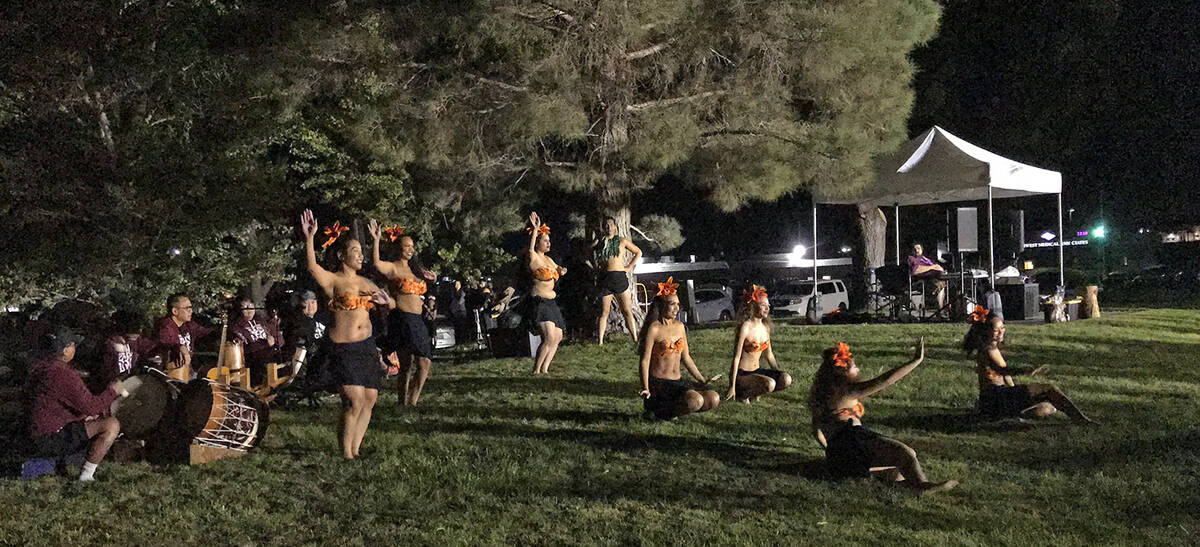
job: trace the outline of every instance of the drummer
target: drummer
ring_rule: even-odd
[[[179,292],[169,297],[166,304],[169,314],[159,319],[155,325],[153,337],[160,345],[160,349],[164,354],[164,361],[174,361],[177,366],[191,366],[191,358],[194,352],[194,343],[210,333],[212,329],[200,325],[192,320],[192,311],[193,307],[189,297]]]
[[[58,460],[87,449],[87,458],[79,476],[79,481],[86,482],[94,481],[96,469],[107,453],[120,432],[120,424],[115,417],[99,417],[107,412],[115,398],[125,395],[118,382],[112,382],[100,395],[94,395],[87,389],[78,373],[70,365],[80,338],[70,331],[63,329],[55,333],[43,336],[40,343],[45,356],[30,367],[26,383],[26,392],[30,405],[30,432],[32,444],[39,456]]]
[[[154,355],[160,344],[154,339],[142,336],[140,332],[143,319],[141,314],[127,310],[114,312],[111,319],[114,324],[113,334],[105,340],[103,351],[103,365],[97,376],[98,385],[103,386],[128,374],[136,367],[140,359]]]
[[[280,362],[278,349],[283,346],[283,338],[276,327],[274,321],[262,321],[257,315],[255,306],[251,298],[241,298],[239,302],[240,316],[232,326],[233,337],[244,345],[244,353],[246,364],[250,369],[252,384],[259,385],[265,380],[267,364]]]

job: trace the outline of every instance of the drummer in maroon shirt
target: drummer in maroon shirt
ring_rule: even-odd
[[[279,349],[283,344],[283,338],[273,322],[260,319],[256,313],[256,308],[252,300],[248,298],[239,299],[240,317],[232,326],[232,331],[235,338],[244,345],[244,355],[246,364],[251,370],[252,383],[256,385],[261,384],[265,377],[267,364],[279,362]]]
[[[130,311],[118,311],[111,316],[115,327],[112,335],[105,340],[103,348],[103,365],[97,376],[101,386],[127,375],[136,367],[141,359],[155,355],[160,344],[152,338],[143,336],[139,332],[142,319],[138,314]]]
[[[74,357],[76,345],[81,339],[73,333],[65,329],[43,337],[42,344],[47,356],[30,367],[26,383],[26,391],[30,405],[30,432],[33,445],[40,456],[59,459],[87,449],[87,458],[78,480],[88,482],[95,480],[94,473],[120,432],[120,424],[115,417],[98,417],[109,411],[112,402],[123,394],[119,383],[111,383],[100,395],[93,395],[86,387],[79,374],[69,364]]]
[[[170,296],[167,301],[168,315],[158,320],[154,328],[153,338],[160,344],[160,350],[165,351],[164,360],[169,361],[176,361],[178,366],[190,366],[194,349],[193,344],[201,338],[208,334],[213,330],[202,326],[192,320],[192,305],[190,299],[185,295],[176,293]],[[197,373],[203,372],[196,369]]]

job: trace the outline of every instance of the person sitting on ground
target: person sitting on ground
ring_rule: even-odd
[[[114,381],[131,374],[141,359],[153,356],[159,351],[159,343],[152,338],[141,335],[140,330],[144,317],[135,311],[122,310],[111,315],[114,326],[113,334],[105,340],[103,347],[102,367],[88,384],[96,387],[105,386]]]
[[[912,254],[907,258],[910,275],[914,281],[921,280],[926,280],[933,284],[938,309],[942,308],[945,304],[946,290],[945,271],[942,266],[923,254],[923,246],[917,242],[912,244]]]
[[[1025,371],[1008,366],[1001,352],[1005,339],[1005,324],[1003,319],[980,306],[976,306],[971,316],[972,323],[963,340],[963,350],[975,358],[979,389],[978,410],[983,417],[992,419],[1001,418],[1045,417],[1061,410],[1078,422],[1091,422],[1059,388],[1047,383],[1034,383],[1026,385],[1017,385],[1012,377]],[[1041,374],[1047,367],[1043,365],[1029,371],[1029,375]]]
[[[110,383],[102,393],[94,395],[88,390],[78,372],[70,366],[80,338],[66,328],[55,333],[44,335],[40,341],[46,356],[31,366],[26,381],[26,393],[29,402],[30,430],[32,444],[39,456],[58,460],[87,449],[87,457],[79,477],[80,481],[89,482],[95,480],[94,473],[120,432],[120,423],[114,416],[99,417],[109,412],[112,402],[120,396],[127,395],[117,382]]]
[[[280,362],[279,350],[283,344],[283,337],[278,331],[273,321],[260,319],[254,302],[249,298],[238,299],[239,317],[230,327],[234,339],[243,345],[245,364],[250,370],[252,385],[261,385],[266,378],[267,364]]]
[[[772,324],[769,314],[770,308],[766,289],[752,284],[751,288],[743,293],[743,301],[738,310],[735,328],[735,341],[734,354],[731,367],[730,387],[726,397],[727,401],[736,397],[739,401],[750,403],[756,400],[760,395],[785,389],[793,383],[790,375],[778,369],[770,343]],[[761,359],[764,356],[771,369],[761,368]]]
[[[646,415],[652,419],[667,420],[695,412],[714,410],[720,403],[719,393],[707,387],[722,376],[718,375],[706,381],[690,355],[685,327],[677,318],[680,302],[677,292],[678,285],[670,277],[666,283],[659,283],[657,294],[651,303],[639,336],[638,353],[640,357],[639,377]],[[685,365],[688,372],[696,381],[682,380],[680,363]]]
[[[153,338],[159,343],[163,356],[163,368],[191,367],[196,342],[214,330],[203,326],[192,320],[193,306],[188,296],[180,293],[170,295],[166,303],[168,314],[157,321],[153,330]],[[194,373],[202,373],[205,371],[193,370]]]
[[[878,477],[894,481],[903,481],[903,485],[918,493],[949,490],[959,483],[953,480],[937,483],[928,481],[913,449],[898,441],[884,437],[867,429],[861,422],[864,411],[862,401],[895,383],[915,369],[924,359],[924,337],[917,339],[915,355],[908,363],[890,370],[871,380],[860,380],[860,372],[846,344],[841,342],[823,352],[823,360],[815,376],[810,393],[809,400],[814,436],[825,449],[826,462],[830,472],[835,478]]]

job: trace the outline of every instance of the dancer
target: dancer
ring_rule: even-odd
[[[676,319],[681,304],[676,293],[678,286],[670,277],[666,283],[658,283],[658,291],[651,303],[639,339],[638,353],[640,357],[639,376],[645,411],[647,418],[667,420],[695,412],[714,410],[721,403],[719,394],[707,386],[721,378],[719,374],[706,381],[691,357],[684,324]],[[680,368],[681,361],[686,367],[688,372],[696,381],[683,380]]]
[[[339,386],[343,400],[349,403],[344,411],[340,425],[339,437],[344,459],[357,459],[378,396],[382,375],[369,312],[377,306],[393,308],[395,304],[389,296],[371,281],[358,275],[363,263],[363,255],[360,242],[352,237],[344,237],[335,249],[339,264],[337,272],[330,272],[317,263],[314,245],[317,223],[311,210],[305,210],[301,217],[301,227],[305,237],[308,270],[329,299],[329,309],[332,315],[332,326],[326,335],[332,344],[329,357],[329,364],[333,378]],[[322,245],[327,247],[337,241],[346,228],[335,222],[333,226],[326,228],[324,233],[331,238]]]
[[[753,284],[750,289],[743,292],[743,303],[737,312],[737,324],[735,328],[735,344],[730,376],[730,385],[726,400],[735,398],[748,404],[756,400],[760,395],[785,389],[791,385],[792,379],[790,375],[778,369],[770,342],[772,323],[769,315],[770,307],[766,290]],[[771,369],[761,369],[761,356],[764,356]]]
[[[412,237],[404,234],[404,228],[397,226],[382,228],[375,220],[371,220],[368,227],[373,240],[373,266],[390,281],[397,308],[388,314],[388,332],[384,347],[385,354],[396,353],[400,364],[400,373],[403,380],[397,383],[397,392],[400,404],[413,407],[418,404],[422,390],[430,374],[433,349],[431,336],[422,315],[423,309],[423,296],[427,291],[427,281],[436,281],[436,275],[422,266],[416,257],[415,243]],[[380,258],[381,239],[385,231],[390,242],[398,242],[401,248],[400,255],[396,261],[385,261]]]
[[[619,236],[616,221],[611,217],[607,217],[604,222],[605,236],[597,239],[593,246],[596,257],[596,267],[605,267],[605,272],[599,280],[599,293],[601,297],[601,312],[598,329],[598,342],[602,345],[604,341],[609,313],[615,296],[626,324],[634,343],[638,342],[638,328],[634,321],[628,277],[641,257],[641,250],[627,238]],[[633,255],[627,263],[621,251],[627,251]]]
[[[959,483],[954,480],[937,483],[928,481],[913,450],[901,442],[878,435],[860,424],[864,411],[862,401],[897,382],[918,366],[924,360],[924,342],[922,337],[916,340],[916,350],[912,360],[906,364],[888,371],[873,379],[864,381],[859,378],[859,370],[846,344],[841,342],[823,352],[823,360],[814,379],[809,398],[813,430],[817,441],[826,448],[826,461],[830,472],[836,478],[877,476],[895,481],[903,481],[903,485],[918,493],[949,490]]]
[[[1034,383],[1026,385],[1017,385],[1012,376],[1025,371],[1013,367],[1008,367],[1000,349],[1005,343],[1005,325],[1003,319],[981,306],[976,306],[971,316],[972,323],[963,340],[963,350],[969,354],[974,354],[979,387],[978,411],[984,418],[1045,417],[1061,410],[1078,422],[1092,423],[1059,388],[1047,383]],[[1043,365],[1030,370],[1028,375],[1036,375],[1048,368]]]
[[[541,342],[536,353],[533,374],[547,374],[551,363],[562,339],[566,324],[556,300],[557,294],[554,289],[556,281],[568,271],[560,266],[546,254],[550,248],[550,230],[548,225],[541,223],[536,212],[532,212],[529,217],[530,227],[526,229],[530,234],[527,269],[532,277],[532,287],[530,292],[527,316],[531,318],[531,328],[541,334]]]

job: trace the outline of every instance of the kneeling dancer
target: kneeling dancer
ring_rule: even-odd
[[[753,284],[750,289],[743,293],[743,303],[738,312],[735,333],[734,354],[731,369],[730,386],[726,400],[736,397],[739,401],[750,403],[756,400],[760,395],[785,389],[791,385],[792,379],[790,375],[778,369],[770,342],[772,323],[769,315],[770,307],[766,290]],[[761,368],[761,360],[764,356],[771,369]]]
[[[331,375],[340,388],[343,399],[349,403],[343,413],[339,429],[339,437],[344,459],[357,459],[377,399],[383,373],[375,341],[369,312],[378,305],[390,309],[395,305],[388,295],[368,279],[358,275],[364,260],[361,243],[352,237],[346,237],[336,249],[339,266],[337,272],[330,272],[317,263],[313,241],[317,228],[317,222],[310,210],[305,210],[301,218],[301,225],[306,241],[307,268],[329,299],[332,324],[327,336],[332,345],[328,359]],[[323,246],[330,246],[347,229],[336,223],[324,231],[330,238]]]
[[[712,410],[718,406],[721,396],[715,391],[707,388],[709,384],[719,379],[718,375],[706,381],[690,356],[685,327],[676,317],[681,304],[676,293],[678,286],[670,277],[667,282],[658,284],[659,289],[655,298],[651,303],[639,339],[641,395],[644,399],[645,411],[653,418],[665,420],[692,413]],[[695,382],[682,379],[680,367],[682,361]]]
[[[826,448],[826,460],[829,471],[836,478],[878,476],[895,481],[902,481],[903,485],[918,493],[949,490],[959,483],[954,480],[937,483],[928,481],[913,449],[898,441],[881,436],[864,427],[860,421],[865,411],[861,401],[892,385],[917,367],[924,359],[924,337],[917,339],[915,355],[909,363],[886,372],[871,380],[860,381],[859,371],[846,344],[841,342],[823,352],[823,361],[814,379],[809,399],[814,434],[818,442]]]
[[[971,316],[972,323],[963,340],[963,349],[969,354],[974,354],[979,388],[978,410],[984,418],[1045,417],[1061,410],[1078,422],[1091,422],[1059,388],[1047,383],[1034,383],[1026,385],[1017,385],[1012,376],[1024,372],[1008,367],[1000,349],[1004,345],[1005,335],[1004,319],[977,305]],[[1046,366],[1042,366],[1031,370],[1030,375],[1039,374]]]

